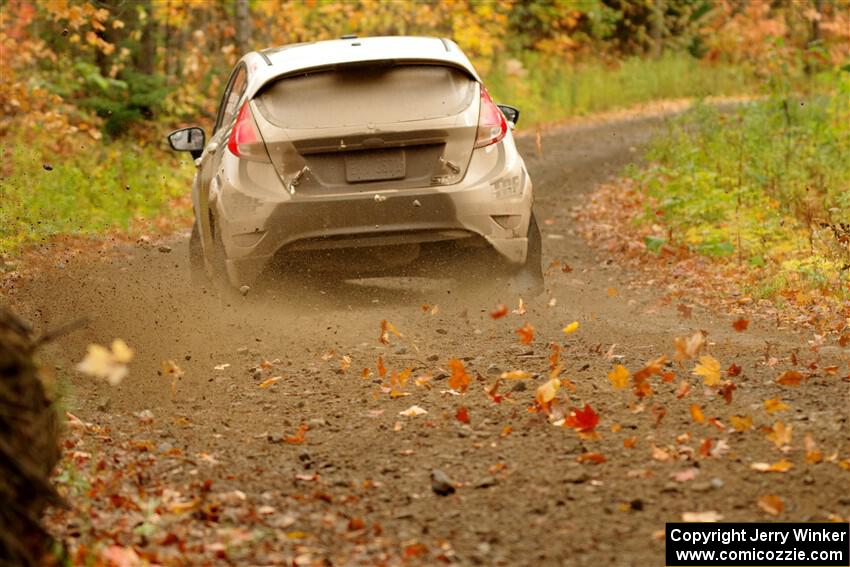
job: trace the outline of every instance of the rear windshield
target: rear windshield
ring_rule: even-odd
[[[435,65],[406,65],[402,66],[376,66],[317,72],[283,79],[265,88],[257,100],[257,106],[266,119],[280,127],[298,129],[339,127],[424,120],[455,115],[469,107],[475,94],[475,81],[461,70]]]

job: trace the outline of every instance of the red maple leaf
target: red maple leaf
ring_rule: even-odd
[[[460,406],[457,410],[455,418],[462,423],[469,424],[470,422],[469,412],[465,406]]]
[[[592,433],[599,422],[599,415],[586,403],[582,410],[574,409],[566,419],[564,423],[565,427],[573,428],[582,433]]]

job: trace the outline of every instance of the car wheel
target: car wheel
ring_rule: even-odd
[[[194,286],[203,286],[209,283],[205,268],[205,263],[199,228],[196,221],[193,225],[191,235],[189,241],[189,264],[191,281]]]
[[[542,262],[542,238],[539,226],[533,213],[532,214],[528,230],[528,249],[525,263],[513,273],[510,279],[510,286],[521,292],[537,295],[544,291],[544,280]]]

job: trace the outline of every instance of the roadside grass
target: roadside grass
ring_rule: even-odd
[[[755,75],[745,67],[704,63],[686,54],[668,54],[658,59],[628,58],[615,66],[600,63],[576,64],[543,58],[529,53],[522,61],[522,68],[515,71],[513,75],[506,73],[506,64],[496,65],[484,80],[497,102],[515,105],[521,110],[520,128],[528,128],[574,116],[624,108],[662,99],[699,98],[713,96],[751,94],[757,91],[759,83]]]
[[[799,96],[784,90],[727,114],[707,105],[699,105],[673,122],[668,133],[656,141],[647,155],[650,166],[631,175],[645,199],[643,212],[634,221],[647,231],[644,243],[650,251],[659,252],[665,247],[684,247],[696,254],[717,258],[728,264],[736,264],[756,277],[747,292],[757,299],[783,296],[804,302],[812,291],[850,300],[850,96],[850,72],[839,72],[834,76],[832,92]]]
[[[186,215],[186,211],[168,206],[175,199],[189,192],[193,168],[189,160],[157,147],[126,138],[121,138],[107,142],[77,139],[63,141],[64,154],[58,153],[56,147],[46,141],[47,133],[31,132],[26,136],[19,132],[8,137],[9,141],[0,148],[0,157],[8,174],[0,178],[0,253],[13,253],[29,245],[44,243],[59,235],[92,236],[114,231],[132,235],[138,232],[143,222],[158,218],[168,222]]]

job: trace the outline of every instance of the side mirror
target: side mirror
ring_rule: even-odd
[[[518,108],[509,105],[503,104],[497,104],[498,108],[501,110],[509,124],[513,127],[516,126],[519,118],[520,112]]]
[[[205,144],[205,134],[202,128],[196,127],[189,127],[176,130],[168,135],[168,140],[172,149],[176,151],[189,151],[195,160],[200,157],[203,151]]]

